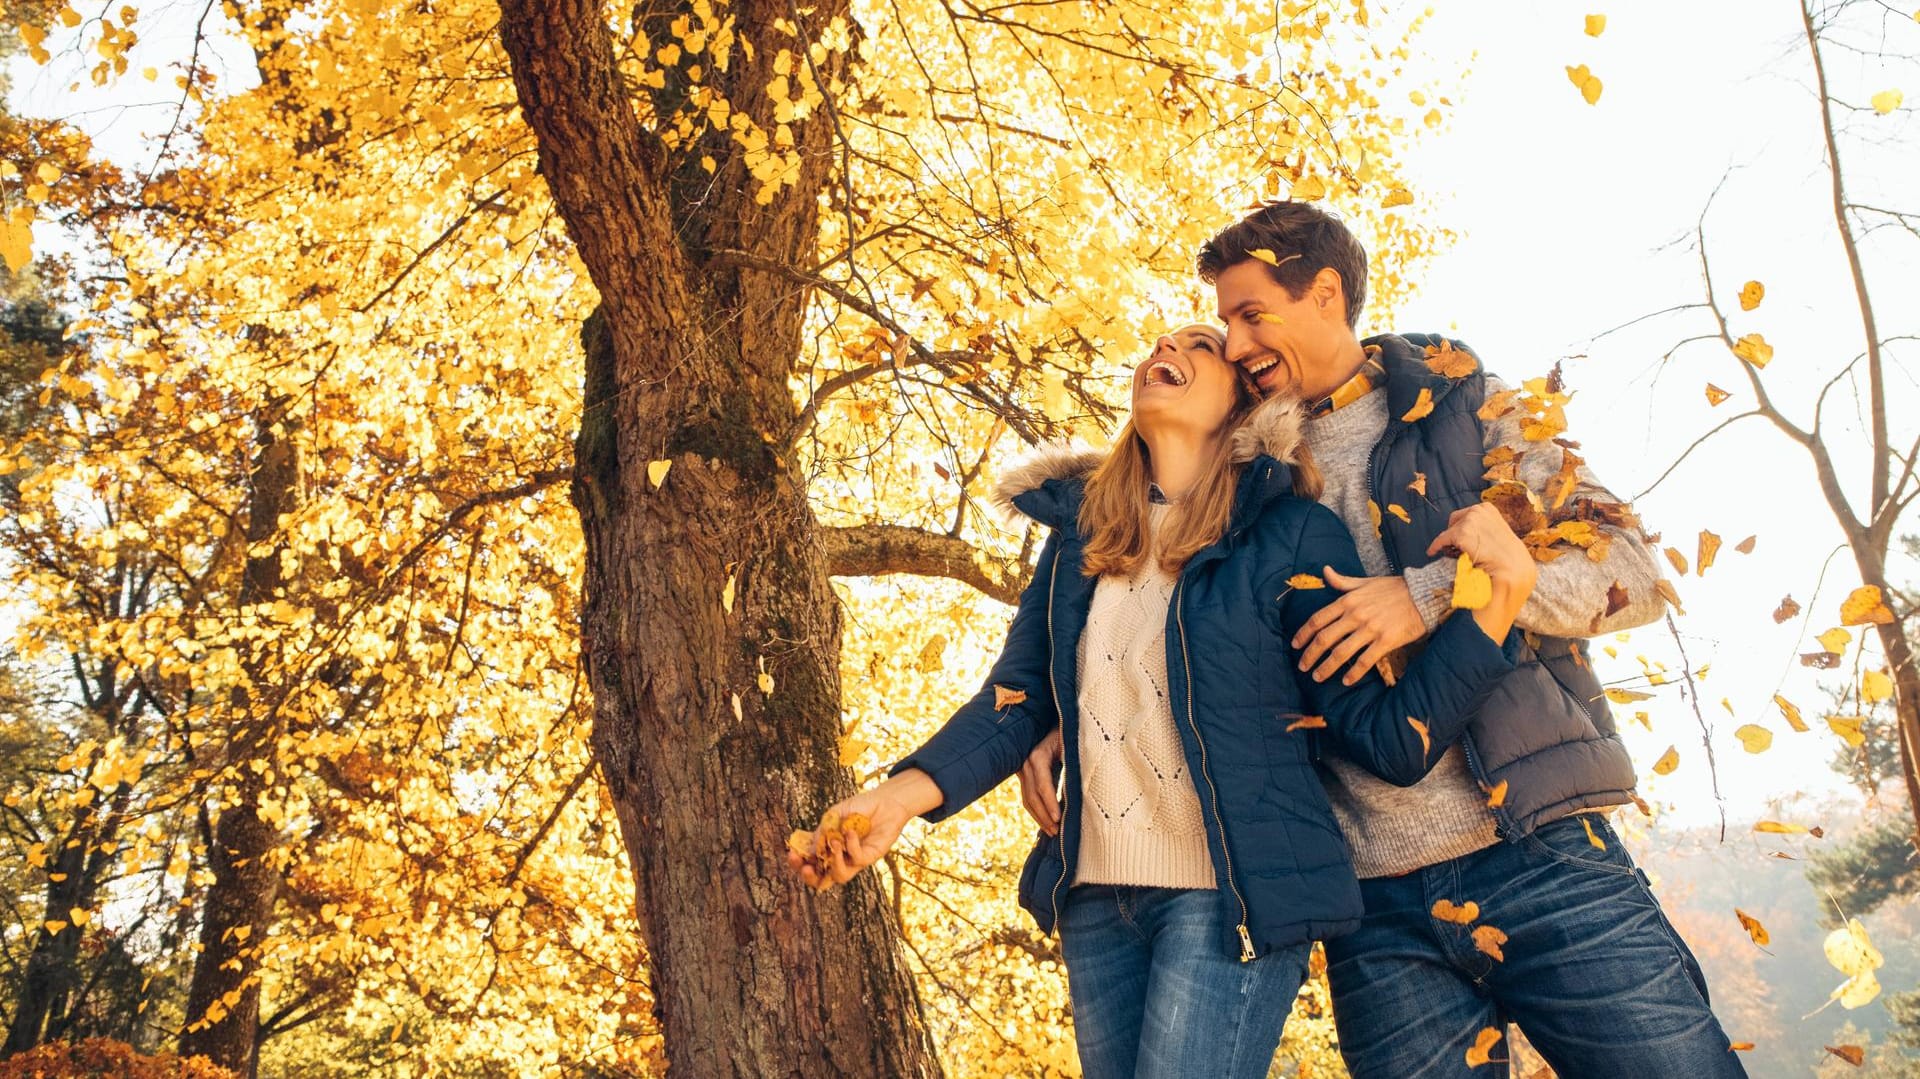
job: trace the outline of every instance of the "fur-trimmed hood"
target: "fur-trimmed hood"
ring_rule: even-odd
[[[1041,500],[1026,496],[1045,491],[1049,483],[1085,480],[1106,457],[1106,452],[1082,444],[1050,443],[1039,446],[1020,457],[1000,476],[990,495],[991,504],[1007,521],[1024,517],[1046,525],[1059,525],[1060,498]],[[1294,464],[1300,457],[1306,413],[1297,400],[1277,396],[1261,403],[1231,436],[1233,461],[1244,464],[1263,454],[1283,464]]]

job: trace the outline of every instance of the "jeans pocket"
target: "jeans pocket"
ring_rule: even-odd
[[[1536,857],[1562,865],[1620,876],[1632,876],[1637,872],[1621,841],[1603,816],[1590,813],[1577,813],[1536,828],[1521,840],[1522,847]]]

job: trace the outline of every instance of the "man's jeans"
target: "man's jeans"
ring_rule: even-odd
[[[1217,891],[1083,884],[1068,890],[1058,928],[1068,976],[1076,1039],[1085,1079],[1261,1079],[1267,1074],[1285,1022],[1305,975],[1311,945],[1302,943],[1245,963],[1223,949],[1220,900]]]
[[[1362,881],[1367,916],[1359,932],[1328,943],[1329,975],[1342,1054],[1354,1079],[1488,1079],[1508,1076],[1506,1041],[1492,1047],[1493,1066],[1469,1067],[1465,1056],[1481,1030],[1514,1020],[1562,1079],[1716,1079],[1745,1076],[1744,1066],[1711,1010],[1701,970],[1604,817],[1580,813],[1541,827],[1529,836],[1401,876]],[[1465,926],[1435,918],[1431,909],[1441,901],[1478,904],[1478,917]],[[1504,960],[1477,949],[1473,931],[1483,926],[1500,931],[1505,939],[1486,933]]]

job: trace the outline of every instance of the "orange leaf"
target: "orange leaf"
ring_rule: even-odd
[[[1583,814],[1582,819],[1582,823],[1589,841],[1594,847],[1602,850],[1606,850],[1606,845],[1597,835],[1593,830],[1589,822]]]
[[[1717,406],[1727,400],[1732,394],[1709,382],[1705,388],[1705,394],[1710,406]]]
[[[1464,350],[1455,349],[1450,341],[1443,339],[1439,345],[1427,346],[1425,350],[1425,362],[1431,371],[1449,379],[1459,379],[1474,374],[1478,364],[1472,354]]]
[[[1791,728],[1797,732],[1807,732],[1809,728],[1802,718],[1800,711],[1793,703],[1776,694],[1772,699]]]
[[[1653,771],[1659,775],[1667,775],[1676,770],[1679,760],[1676,747],[1670,746],[1653,765]]]
[[[1292,588],[1306,590],[1323,589],[1325,585],[1324,581],[1318,576],[1306,573],[1299,573],[1288,578],[1286,583]]]
[[[1696,562],[1696,572],[1702,576],[1713,563],[1722,542],[1721,538],[1710,531],[1702,530],[1699,535]]]
[[[1743,285],[1739,295],[1740,305],[1743,311],[1751,311],[1757,309],[1764,297],[1765,291],[1764,285],[1756,280],[1750,280]]]
[[[1753,552],[1757,538],[1757,536],[1751,535],[1735,545],[1735,549],[1739,554],[1747,555]]]
[[[1663,552],[1678,574],[1685,576],[1688,572],[1689,564],[1684,554],[1672,547],[1667,547]]]
[[[1407,485],[1408,489],[1421,497],[1425,497],[1427,492],[1426,488],[1427,482],[1426,474],[1421,472],[1414,473],[1414,480]]]
[[[1824,1046],[1825,1050],[1831,1054],[1857,1067],[1863,1066],[1865,1059],[1865,1051],[1861,1046],[1848,1044],[1840,1046]]]
[[[1772,614],[1773,620],[1776,624],[1783,623],[1791,618],[1801,610],[1800,605],[1789,595],[1784,598]]]
[[[1470,1067],[1476,1067],[1494,1062],[1491,1054],[1493,1049],[1502,1039],[1503,1035],[1500,1029],[1488,1026],[1478,1032],[1473,1046],[1465,1052],[1465,1062]]]
[[[1489,808],[1498,808],[1503,805],[1508,791],[1508,780],[1502,780],[1491,789],[1487,804]]]
[[[1475,920],[1479,915],[1478,903],[1470,900],[1458,906],[1449,900],[1441,899],[1433,905],[1430,912],[1435,919],[1453,924],[1466,925]]]
[[[1431,388],[1423,387],[1419,392],[1415,402],[1409,410],[1401,417],[1403,422],[1412,423],[1421,419],[1433,412],[1434,404]]]
[[[1883,601],[1881,591],[1877,586],[1867,585],[1853,590],[1841,606],[1842,625],[1888,624],[1894,621],[1894,615]]]
[[[1305,729],[1309,730],[1316,729],[1323,729],[1327,727],[1327,722],[1324,716],[1301,716],[1284,729],[1288,732]]]
[[[1504,955],[1500,947],[1508,941],[1508,935],[1495,927],[1483,925],[1474,929],[1471,934],[1477,950],[1491,957],[1497,961],[1504,961]]]
[[[1734,1042],[1729,1045],[1730,1050],[1744,1052],[1753,1050],[1756,1045],[1752,1042],[1744,1042]]]
[[[1411,524],[1411,519],[1409,513],[1401,506],[1397,504],[1389,504],[1386,511],[1404,523]]]
[[[995,711],[1003,710],[1010,706],[1024,702],[1028,698],[1025,691],[995,684],[994,688],[995,694]]]
[[[1428,726],[1419,720],[1409,716],[1406,721],[1419,734],[1423,748],[1423,760],[1430,756],[1431,743]]]
[[[1756,918],[1737,908],[1734,911],[1739,922],[1756,945],[1765,946],[1770,942],[1770,935],[1762,923]]]

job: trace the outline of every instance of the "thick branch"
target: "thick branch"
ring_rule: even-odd
[[[948,578],[969,585],[983,594],[1008,605],[1016,604],[1027,574],[1000,581],[977,561],[978,549],[964,540],[915,528],[881,524],[868,525],[822,529],[822,539],[830,573],[835,576],[862,577],[904,573],[922,576]]]

